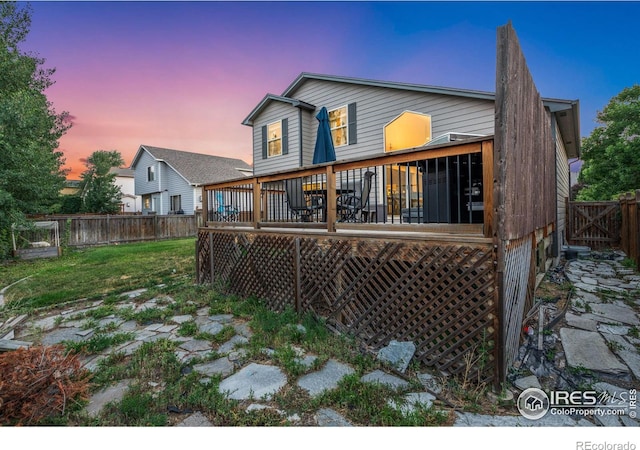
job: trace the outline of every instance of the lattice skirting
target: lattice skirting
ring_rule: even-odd
[[[198,280],[202,283],[214,282],[241,296],[255,296],[265,301],[272,310],[280,311],[290,306],[302,313],[311,312],[326,319],[337,330],[354,336],[374,351],[394,340],[412,340],[417,346],[416,358],[428,366],[454,375],[465,370],[465,356],[474,356],[482,361],[473,368],[483,381],[496,380],[497,319],[495,299],[495,274],[491,246],[480,244],[463,244],[365,238],[360,239],[317,236],[302,236],[240,231],[201,231],[198,240],[197,256]]]

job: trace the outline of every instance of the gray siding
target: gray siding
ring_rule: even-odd
[[[170,197],[174,195],[181,195],[182,208],[186,214],[193,214],[195,206],[194,203],[194,187],[188,183],[170,167],[166,163],[158,161],[147,152],[143,152],[140,157],[135,167],[134,174],[135,191],[136,195],[140,195],[153,194],[154,204],[154,211],[159,214],[168,214],[171,208]],[[155,167],[155,180],[151,182],[147,181],[147,169],[150,165]]]
[[[258,175],[283,170],[296,168],[300,166],[299,144],[300,140],[300,126],[299,121],[298,108],[286,103],[274,101],[270,103],[254,122],[253,129],[253,146],[254,174]],[[262,154],[262,127],[268,124],[286,118],[288,119],[288,154],[263,159]]]
[[[364,157],[383,152],[383,126],[406,110],[429,114],[432,118],[432,133],[434,137],[451,131],[488,135],[494,133],[494,102],[492,101],[366,86],[362,86],[319,80],[308,80],[292,95],[297,99],[316,105],[318,109],[325,105],[330,110],[355,102],[357,106],[357,144],[336,147],[337,159]],[[304,152],[313,153],[317,127],[312,129],[311,138],[304,143]]]
[[[315,105],[318,109],[314,112],[302,111],[302,124],[299,123],[298,109],[288,104],[273,101],[254,121],[253,135],[254,169],[256,174],[262,174],[299,167],[300,163],[299,147],[301,131],[303,143],[302,165],[311,165],[317,130],[316,112],[324,105],[329,110],[355,103],[357,111],[357,143],[336,148],[337,160],[368,156],[383,153],[383,127],[404,111],[413,111],[431,115],[433,137],[449,132],[460,132],[487,135],[494,134],[494,101],[368,86],[364,86],[313,79],[305,82],[297,91],[292,94],[294,98]],[[289,118],[289,155],[265,159],[262,158],[262,125],[285,118]]]
[[[185,214],[194,214],[194,187],[185,181],[186,180],[166,164],[162,163],[163,171],[162,170],[163,176],[162,182],[163,188],[162,198],[163,204],[163,214],[169,214],[171,211],[171,207],[170,196],[181,195],[181,206]]]
[[[555,132],[556,156],[557,197],[557,227],[560,246],[566,244],[566,222],[567,218],[566,205],[566,200],[570,194],[570,170],[566,151],[563,143],[561,134],[556,122],[554,120]]]
[[[159,178],[158,179],[159,173],[158,162],[150,154],[145,151],[141,155],[135,167],[134,176],[134,189],[136,195],[143,195],[158,192],[160,191]],[[156,171],[156,180],[151,182],[147,181],[147,168],[150,166],[154,166]]]

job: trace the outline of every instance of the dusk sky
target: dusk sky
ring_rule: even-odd
[[[121,2],[32,2],[32,29],[22,49],[46,58],[45,67],[55,67],[54,84],[46,93],[57,112],[68,111],[73,117],[74,126],[60,141],[72,179],[77,179],[84,168],[80,160],[97,150],[119,150],[128,165],[141,144],[240,158],[251,164],[251,129],[240,123],[267,93],[280,94],[302,72],[308,72],[495,92],[496,28],[511,20],[538,88],[543,97],[580,100],[581,134],[586,137],[594,129],[596,112],[625,87],[640,83],[640,34],[636,28],[640,13],[639,2],[158,2]]]

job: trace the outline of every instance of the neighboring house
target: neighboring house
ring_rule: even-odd
[[[250,165],[239,159],[230,158],[141,145],[134,158],[131,167],[135,175],[135,194],[142,197],[142,214],[192,214],[198,209],[202,208],[201,184],[222,181],[253,175],[253,171]]]
[[[75,195],[79,193],[80,180],[66,180],[64,186],[60,192],[60,195]]]
[[[135,174],[133,170],[129,168],[114,168],[110,171],[116,174],[115,183],[116,186],[120,187],[122,193],[121,200],[121,213],[140,213],[142,210],[142,203],[141,196],[135,194]]]
[[[306,73],[301,73],[281,95],[267,94],[242,123],[253,128],[253,164],[255,176],[311,165],[313,157],[318,124],[315,116],[323,106],[328,109],[337,160],[371,156],[387,152],[482,135],[493,135],[495,119],[495,94],[488,92]],[[580,132],[577,100],[543,99],[556,147],[557,201],[558,227],[559,236],[563,236],[566,221],[565,198],[569,198],[570,178],[568,159],[579,157]],[[381,186],[378,195],[381,203],[391,204],[385,193],[391,186]]]

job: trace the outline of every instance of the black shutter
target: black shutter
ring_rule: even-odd
[[[357,144],[357,122],[356,103],[349,103],[348,106],[348,145]]]
[[[262,129],[262,159],[267,159],[268,155],[267,152],[267,126],[263,126]]]
[[[282,127],[282,153],[283,155],[288,154],[288,119],[286,118],[282,120],[281,129]]]

